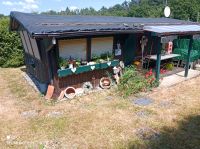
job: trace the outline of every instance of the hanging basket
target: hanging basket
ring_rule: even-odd
[[[112,83],[111,79],[107,77],[104,77],[100,79],[100,87],[104,89],[109,89],[111,87]]]
[[[76,95],[76,91],[75,88],[71,87],[67,87],[65,90],[65,97],[69,99],[73,99]]]

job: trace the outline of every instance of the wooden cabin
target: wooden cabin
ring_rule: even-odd
[[[63,88],[70,86],[79,87],[85,82],[90,81],[97,87],[99,83],[99,79],[106,75],[107,72],[112,73],[112,68],[117,65],[118,65],[119,61],[123,61],[127,65],[131,64],[134,60],[141,58],[141,39],[144,35],[148,37],[148,42],[145,48],[148,54],[149,47],[154,49],[153,53],[160,55],[157,49],[160,42],[161,36],[155,32],[149,31],[147,27],[152,26],[194,25],[196,23],[167,18],[144,18],[122,17],[100,16],[52,16],[36,14],[32,14],[17,12],[11,12],[10,17],[10,27],[11,31],[18,31],[20,34],[24,49],[25,64],[27,69],[27,73],[34,77],[38,82],[41,92],[45,93],[48,85],[52,84],[58,92]],[[75,70],[69,69],[61,70],[59,66],[59,58],[70,59],[77,59],[89,62],[92,60],[94,55],[99,56],[104,53],[111,53],[114,55],[114,59],[111,63],[91,66],[86,66],[78,68]],[[170,31],[164,36],[169,36],[171,32]],[[157,67],[159,67],[159,63],[158,61]],[[149,44],[153,42],[156,44]]]

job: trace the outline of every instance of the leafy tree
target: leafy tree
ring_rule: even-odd
[[[80,10],[79,14],[82,15],[97,15],[97,11],[93,8],[92,7],[88,8],[85,8]]]
[[[74,11],[71,10],[67,7],[65,11],[57,12],[54,11],[44,12],[45,14],[49,14],[70,15],[96,15],[115,16],[119,16],[140,17],[163,17],[163,12],[166,0],[132,0],[128,1],[126,0],[121,4],[117,4],[112,7],[108,8],[104,7],[97,11],[93,8],[92,7]],[[168,4],[171,8],[172,9],[172,13],[171,18],[175,18],[178,19],[195,21],[198,20],[198,14],[200,11],[200,0],[168,0]]]
[[[9,32],[9,21],[8,17],[5,17],[0,19],[0,67],[16,67],[22,65],[23,65],[24,61],[23,60],[23,52],[22,48],[21,41],[17,33],[13,32]]]
[[[172,10],[172,17],[177,19],[188,20],[188,19],[192,21],[197,21],[197,16],[199,11],[200,13],[200,1],[198,0],[170,0],[169,3],[170,6]]]
[[[3,18],[5,16],[2,14],[0,14],[0,18]]]

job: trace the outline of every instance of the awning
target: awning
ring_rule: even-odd
[[[200,34],[200,25],[171,25],[167,26],[144,26],[143,30],[147,32],[152,32],[150,33],[154,36],[160,36],[175,35],[179,35],[183,34],[188,35]]]

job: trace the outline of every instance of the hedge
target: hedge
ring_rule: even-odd
[[[23,50],[20,37],[19,37],[18,33],[14,32],[10,32],[9,29],[9,19],[8,17],[4,17],[0,19],[0,67],[16,67],[20,66],[24,64],[23,51]]]

